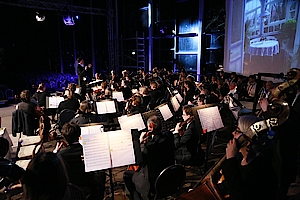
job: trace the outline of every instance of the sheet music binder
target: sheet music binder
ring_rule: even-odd
[[[50,97],[46,97],[46,109],[51,108],[58,108],[59,103],[62,101],[64,101],[64,98],[62,97],[56,96],[52,96]]]
[[[110,99],[108,100],[104,100],[97,102],[96,101],[97,114],[104,114],[113,113],[117,113],[118,111],[117,107],[116,102],[115,100]]]
[[[131,133],[121,130],[116,131],[112,131],[99,133],[94,133],[82,135],[82,141],[84,157],[85,169],[86,172],[95,171],[105,169],[109,169],[122,166],[134,164],[136,163],[135,158]]]

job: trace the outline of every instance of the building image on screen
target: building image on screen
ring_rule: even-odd
[[[286,73],[291,68],[296,67],[300,68],[300,11],[299,7],[300,3],[298,0],[246,0],[242,1],[236,0],[229,0],[227,3],[227,11],[228,15],[226,23],[227,24],[224,61],[224,67],[225,71],[236,72],[246,75],[255,74],[259,72],[270,73]]]

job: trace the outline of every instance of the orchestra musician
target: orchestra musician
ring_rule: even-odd
[[[199,141],[200,139],[200,135],[197,131],[194,118],[192,114],[192,110],[191,106],[187,105],[185,105],[182,109],[183,115],[182,113],[182,117],[184,121],[182,122],[177,123],[177,124],[173,133],[174,134],[175,154],[175,159],[177,164],[192,165],[197,165],[199,166],[204,160],[204,153],[202,149]]]
[[[252,132],[250,126],[261,120],[255,116],[248,116],[243,116],[239,119],[237,128],[233,133],[234,139],[229,141],[226,150],[226,159],[222,164],[222,170],[225,180],[225,185],[228,190],[231,200],[237,200],[244,199],[248,200],[259,199],[263,200],[270,199],[270,200],[275,199],[277,190],[277,180],[275,171],[268,156],[267,141],[262,139],[263,137],[267,135],[267,130],[263,130],[256,134]],[[238,152],[240,152],[241,156],[237,158]]]
[[[155,194],[154,188],[154,184],[156,179],[163,169],[173,164],[174,164],[174,152],[173,137],[170,135],[166,135],[161,132],[162,126],[160,119],[154,115],[147,120],[148,132],[142,134],[140,138],[141,142],[141,146],[143,162],[141,167],[138,171],[146,171],[145,174],[148,174],[149,183],[142,186],[141,187],[141,183],[145,181],[145,179],[142,180],[135,178],[137,176],[138,172],[128,170],[124,172],[124,181],[128,190],[130,194],[130,199],[133,200],[134,198],[134,193],[137,192],[141,195],[147,196],[151,193]],[[147,189],[150,183],[150,193]],[[140,187],[136,187],[137,184]]]

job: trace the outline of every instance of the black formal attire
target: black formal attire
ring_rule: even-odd
[[[48,96],[46,92],[37,91],[33,96],[33,98],[37,101],[38,105],[38,106],[42,107],[46,107],[46,97]]]
[[[123,94],[123,96],[125,100],[131,98],[132,94],[132,92],[130,88],[128,87],[121,87],[121,91]]]
[[[86,71],[84,67],[85,66],[80,65],[79,63],[77,67],[78,79],[78,84],[81,88],[82,87],[84,83],[83,78],[86,77]]]
[[[279,174],[279,184],[281,191],[282,195],[286,195],[289,185],[295,181],[297,173],[297,153],[299,152],[300,138],[299,123],[300,125],[300,95],[295,98],[290,98],[291,100],[287,99],[290,109],[290,113],[289,117],[286,122],[279,126],[279,132],[278,137],[274,140],[277,151],[280,159],[280,163],[276,168],[280,169]]]
[[[78,84],[81,88],[81,94],[80,92],[82,99],[85,99],[86,91],[86,81],[84,81],[84,77],[85,79],[87,75],[87,72],[84,67],[85,66],[81,66],[79,63],[77,68],[78,78]]]
[[[149,104],[151,110],[154,109],[155,106],[157,106],[157,101],[158,99],[163,97],[163,95],[161,91],[162,90],[156,89],[154,90],[152,90],[149,95],[150,95],[151,98]]]
[[[189,123],[188,123],[183,135],[181,137],[178,133],[174,133],[175,156],[175,159],[177,164],[190,165],[199,165],[203,162],[204,158],[204,153],[202,149],[201,150],[201,145],[199,139],[200,135],[197,131],[194,120],[193,120]]]
[[[143,103],[144,108],[147,109],[150,101],[151,100],[151,96],[147,95],[148,96],[144,96],[142,97]]]
[[[184,103],[185,105],[188,104],[189,101],[192,102],[194,101],[195,90],[194,89],[191,89],[187,90],[185,95],[184,98]]]
[[[78,114],[72,119],[71,119],[70,123],[75,123],[79,125],[83,124],[94,123],[102,121],[105,121],[102,118],[97,116],[97,115],[90,113],[85,113],[83,114]]]
[[[224,175],[226,188],[228,188],[231,200],[254,200],[271,200],[275,199],[277,190],[277,180],[275,172],[271,164],[268,159],[263,156],[258,156],[248,164],[244,166],[241,166],[239,161],[235,158],[231,158],[226,160],[222,163],[222,172]]]
[[[38,128],[39,121],[39,117],[36,112],[36,107],[38,106],[34,103],[30,101],[31,102],[20,102],[18,105],[18,109],[23,111],[26,115],[27,122],[30,123],[31,123],[30,126],[31,127],[33,128],[30,128],[31,132]]]
[[[33,116],[33,117],[37,116],[36,111],[36,109],[35,111],[37,105],[35,103],[31,102],[20,102],[18,105],[18,109],[19,109],[28,114]]]
[[[154,134],[153,138],[149,137],[145,144],[142,144],[142,148],[143,166],[148,166],[148,177],[150,184],[150,192],[154,193],[154,184],[158,176],[162,171],[162,170],[171,165],[174,164],[174,148],[173,139],[172,135],[163,134],[159,133],[155,135]],[[127,187],[132,196],[135,190],[135,186],[132,180],[133,173],[130,171],[126,171],[124,174],[124,180]]]
[[[80,105],[78,101],[74,99],[70,99],[60,102],[57,110],[57,113],[59,113],[63,110],[65,109],[69,109],[74,111],[76,112]]]
[[[86,193],[91,193],[91,196],[96,199],[103,199],[104,195],[105,187],[105,173],[102,171],[101,173],[89,172],[85,172],[85,168],[83,159],[82,158],[83,152],[83,148],[80,143],[73,143],[75,144],[70,144],[66,149],[62,150],[58,153],[62,158],[65,164],[69,179],[69,182],[74,184],[79,187]]]

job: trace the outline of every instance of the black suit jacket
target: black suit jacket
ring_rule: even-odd
[[[196,165],[198,162],[200,165],[200,161],[204,158],[202,157],[201,156],[201,151],[202,151],[201,147],[199,143],[199,139],[200,135],[197,131],[194,120],[192,120],[190,124],[188,126],[183,135],[181,136],[177,133],[174,134],[174,143],[176,151],[175,150],[175,155],[176,163],[180,164],[191,165]],[[199,149],[199,155],[198,152],[198,147]]]
[[[70,99],[60,102],[57,110],[57,113],[61,113],[60,112],[65,109],[69,109],[74,111],[76,112],[80,105],[78,101],[78,100],[73,99]]]
[[[146,144],[143,144],[142,147],[143,164],[148,166],[148,172],[151,189],[152,190],[153,190],[155,181],[158,176],[162,170],[171,165],[174,164],[174,152],[173,137],[160,133],[155,135],[154,136],[154,137],[146,142]]]
[[[84,67],[79,64],[78,64],[77,68],[78,78],[78,83],[81,87],[84,83],[83,78],[84,77],[86,76],[86,72],[84,68]]]
[[[94,174],[92,173],[86,173],[85,170],[84,162],[82,159],[83,152],[83,148],[80,143],[76,143],[78,144],[72,144],[70,145],[65,149],[57,153],[62,157],[66,167],[66,171],[67,171],[70,183],[72,183],[80,187],[85,186],[93,186],[94,182],[93,183],[93,178]]]

